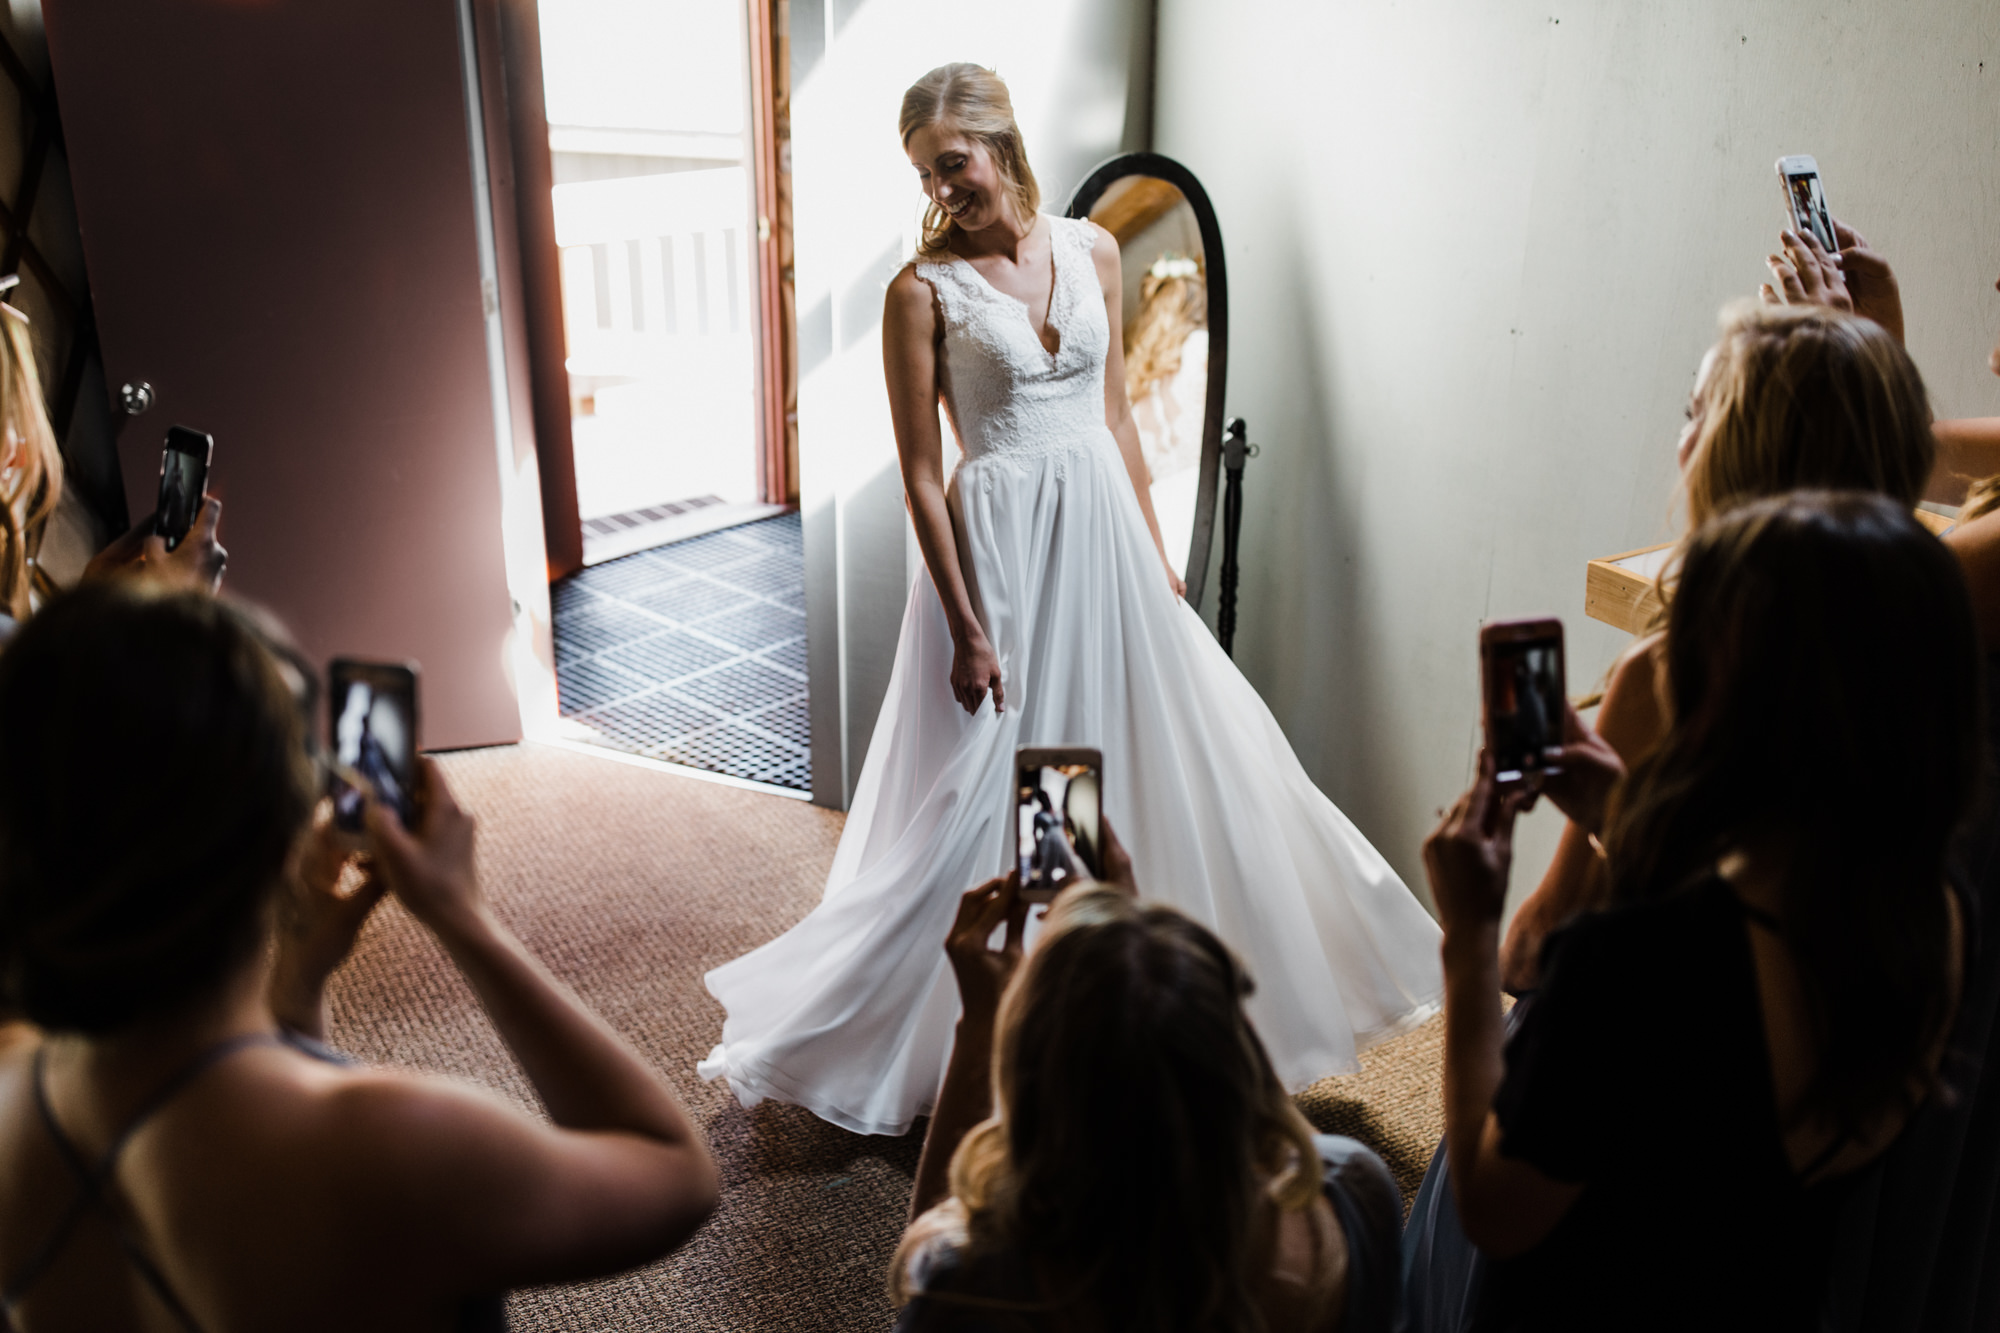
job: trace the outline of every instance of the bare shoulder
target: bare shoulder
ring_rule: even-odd
[[[283,1091],[262,1105],[265,1112],[283,1110],[265,1122],[283,1125],[266,1145],[278,1158],[304,1167],[293,1177],[344,1218],[367,1217],[383,1242],[423,1247],[439,1225],[450,1226],[472,1199],[489,1193],[494,1180],[539,1170],[552,1129],[486,1091],[440,1078],[374,1068],[294,1067]]]
[[[897,332],[927,333],[936,327],[936,294],[930,283],[918,275],[916,263],[912,262],[904,266],[889,283],[885,298],[885,326]]]
[[[1093,220],[1084,219],[1092,241],[1092,258],[1100,275],[1122,280],[1120,265],[1120,250],[1117,240],[1109,231]]]
[[[2000,510],[1953,529],[1942,540],[1958,559],[1964,575],[1982,645],[1989,651],[2000,649]]]
[[[934,298],[933,290],[929,282],[918,274],[918,265],[914,260],[903,266],[889,283],[887,300],[889,304],[917,302],[928,305]]]
[[[1596,723],[1597,732],[1630,764],[1645,756],[1660,741],[1665,729],[1665,714],[1659,694],[1661,656],[1664,651],[1665,633],[1656,633],[1641,639],[1623,654],[1613,668]]]
[[[24,1022],[0,1020],[0,1063],[14,1057],[25,1058],[26,1053],[37,1043],[36,1029]]]

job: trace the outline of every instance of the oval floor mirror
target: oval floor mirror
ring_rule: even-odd
[[[1224,386],[1227,362],[1227,291],[1218,223],[1205,191],[1186,166],[1157,153],[1130,153],[1111,158],[1091,171],[1069,200],[1067,217],[1090,217],[1118,240],[1123,266],[1122,330],[1127,387],[1151,479],[1151,495],[1168,553],[1180,552],[1189,605],[1199,609],[1208,571],[1222,458]]]

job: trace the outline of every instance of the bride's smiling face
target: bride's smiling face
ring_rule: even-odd
[[[979,141],[946,124],[933,124],[913,132],[905,149],[919,177],[925,195],[947,211],[958,227],[970,233],[1008,221],[1011,215],[1006,184],[990,153]]]

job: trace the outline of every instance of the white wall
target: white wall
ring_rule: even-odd
[[[1592,686],[1628,638],[1583,616],[1585,559],[1670,538],[1674,442],[1693,372],[1725,299],[1754,293],[1783,217],[1772,162],[1784,152],[1817,154],[1833,208],[1893,258],[1903,281],[1912,346],[1941,416],[2000,414],[2000,384],[1984,368],[2000,318],[2000,6],[1989,0],[1758,0],[1730,5],[1496,0],[1160,0],[1157,147],[1193,168],[1216,202],[1230,271],[1232,351],[1227,410],[1245,416],[1264,453],[1249,469],[1238,659],[1287,729],[1309,771],[1416,887],[1421,837],[1469,777],[1477,724],[1475,627],[1483,618],[1555,612],[1568,624],[1572,693]],[[1541,874],[1558,824],[1540,810],[1523,830],[1515,894]]]
[[[843,808],[859,771],[889,674],[914,565],[883,381],[879,328],[885,285],[912,253],[922,200],[915,173],[900,148],[895,121],[905,88],[933,67],[959,59],[988,65],[1006,78],[1047,210],[1058,212],[1089,167],[1118,150],[1125,130],[1133,0],[1016,0],[1004,7],[957,0],[794,0],[793,162],[800,367],[799,437],[808,594],[808,646],[812,693],[814,800]]]

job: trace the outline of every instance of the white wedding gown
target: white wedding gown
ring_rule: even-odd
[[[1245,959],[1257,988],[1247,1007],[1288,1089],[1356,1067],[1356,1050],[1427,1018],[1442,992],[1437,927],[1382,857],[1308,778],[1270,713],[1191,609],[1172,594],[1103,409],[1108,322],[1093,264],[1089,223],[1052,218],[1055,283],[1049,318],[1061,339],[1054,355],[1035,336],[1024,303],[996,291],[964,260],[916,267],[936,292],[945,323],[942,386],[963,454],[948,491],[960,558],[1003,675],[1005,711],[963,712],[950,691],[952,640],[930,577],[920,574],[910,592],[892,675],[822,902],[789,932],[706,975],[708,988],[727,1008],[721,1042],[698,1068],[704,1079],[725,1078],[740,1103],[791,1102],[856,1133],[902,1134],[935,1104],[960,1007],[943,946],[962,892],[1011,865],[1012,755],[1017,744],[1099,746],[1103,755],[1103,808],[1132,856],[1140,891],[1204,922]]]

